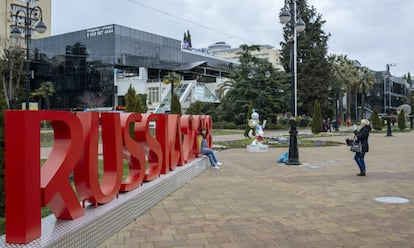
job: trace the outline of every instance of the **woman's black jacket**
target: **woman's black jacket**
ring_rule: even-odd
[[[369,125],[362,127],[359,131],[355,131],[354,133],[357,138],[357,141],[361,141],[362,147],[363,152],[368,152],[369,150],[369,145],[368,140],[369,134],[371,130],[371,126]]]

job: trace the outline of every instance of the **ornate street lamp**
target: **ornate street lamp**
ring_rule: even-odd
[[[392,115],[391,104],[392,84],[390,78],[391,78],[390,69],[391,66],[397,66],[394,64],[386,64],[386,73],[385,78],[386,76],[386,83],[384,79],[384,111],[386,114],[386,116],[384,117],[387,121],[387,135],[385,135],[389,137],[392,136],[391,124],[392,118],[394,118],[393,113]],[[386,93],[388,93],[388,112],[386,107],[387,106]]]
[[[25,67],[26,71],[25,80],[25,86],[26,90],[25,95],[25,109],[29,110],[30,81],[30,47],[32,31],[34,28],[38,33],[42,33],[46,32],[47,28],[43,21],[42,10],[39,6],[35,6],[31,9],[29,5],[30,0],[26,0],[26,8],[18,10],[15,14],[15,19],[16,25],[12,28],[11,33],[11,37],[16,38],[21,38],[22,31],[18,27],[18,19],[24,18],[24,29],[26,48],[26,63]],[[32,24],[36,24],[33,28]]]
[[[284,6],[279,15],[280,22],[285,25],[289,23],[290,27],[291,47],[291,67],[292,109],[292,114],[295,118],[297,115],[297,41],[297,32],[302,32],[305,30],[306,26],[304,22],[299,15],[297,15],[297,6],[296,0],[285,0]],[[289,152],[289,159],[287,164],[292,165],[299,165],[300,163],[298,158],[297,135],[296,124],[294,119],[291,123],[290,137]]]

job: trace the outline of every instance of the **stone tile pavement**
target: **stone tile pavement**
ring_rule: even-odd
[[[271,149],[264,153],[247,153],[245,149],[232,149],[219,152],[217,156],[223,163],[220,170],[209,169],[147,211],[127,226],[104,242],[100,247],[128,247],[151,248],[174,247],[210,248],[269,247],[316,247],[320,248],[351,247],[367,248],[388,247],[414,247],[414,132],[398,133],[394,132],[392,137],[386,137],[384,133],[370,135],[370,152],[366,155],[367,177],[357,177],[358,169],[353,160],[353,155],[345,145],[330,147],[299,148],[300,166],[291,166],[275,163],[281,153],[286,152],[286,148]],[[409,203],[399,204],[378,202],[374,199],[381,196],[393,196],[407,198]],[[344,141],[349,135],[323,138],[333,140]]]

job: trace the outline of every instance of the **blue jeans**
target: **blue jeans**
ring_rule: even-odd
[[[364,158],[365,154],[365,152],[361,152],[361,153],[356,152],[354,158],[354,159],[356,162],[361,172],[361,173],[365,173],[366,169]]]
[[[207,156],[209,158],[211,166],[213,167],[216,166],[217,160],[216,158],[213,150],[207,148],[203,148],[202,150],[202,154]]]

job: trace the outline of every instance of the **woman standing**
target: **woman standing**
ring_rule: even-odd
[[[366,174],[366,167],[364,159],[365,155],[369,150],[369,146],[368,139],[371,128],[369,120],[365,119],[361,119],[361,128],[359,131],[355,129],[354,133],[356,138],[356,142],[361,142],[362,146],[362,151],[360,152],[356,152],[354,158],[360,170],[360,173],[356,175],[359,176],[365,176]]]

